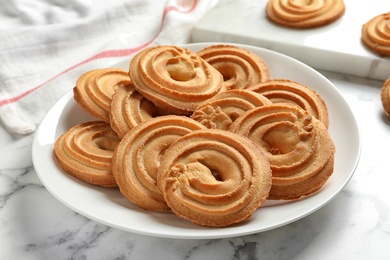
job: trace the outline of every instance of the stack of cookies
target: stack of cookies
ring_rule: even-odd
[[[57,140],[54,150],[60,166],[66,172],[88,183],[108,187],[117,187],[130,202],[146,210],[161,211],[171,211],[178,216],[203,226],[218,227],[231,225],[245,220],[268,199],[281,200],[294,200],[314,194],[325,184],[333,172],[335,147],[328,131],[329,117],[325,102],[312,88],[288,79],[271,79],[267,64],[258,56],[243,48],[230,45],[212,45],[196,53],[178,46],[156,46],[145,49],[131,59],[129,71],[111,68],[90,71],[80,76],[74,89],[74,98],[81,108],[96,117],[96,121],[86,122],[70,129]]]

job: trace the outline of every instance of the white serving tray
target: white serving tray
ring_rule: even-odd
[[[361,43],[361,26],[375,16],[383,13],[390,12],[390,0],[344,0],[346,7],[346,11],[342,18],[331,24],[320,28],[300,30],[285,28],[274,24],[267,19],[265,9],[268,0],[221,0],[194,28],[192,36],[194,42],[233,42],[253,45],[277,51],[297,59],[315,68],[381,80],[387,79],[390,75],[390,57],[384,57],[369,50]]]

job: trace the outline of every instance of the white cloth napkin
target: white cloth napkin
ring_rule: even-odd
[[[58,1],[46,0],[3,0],[0,14],[0,121],[4,128],[13,134],[28,134],[34,132],[37,126],[48,110],[62,96],[74,87],[76,79],[84,72],[92,69],[107,67],[129,57],[143,48],[153,45],[164,44],[181,44],[190,42],[191,29],[219,0],[117,0],[103,1],[81,0]]]

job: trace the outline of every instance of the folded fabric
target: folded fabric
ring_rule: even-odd
[[[2,22],[0,26],[0,121],[3,127],[13,134],[28,134],[34,132],[41,119],[54,103],[74,87],[76,79],[84,72],[92,69],[110,67],[122,60],[130,57],[145,47],[161,44],[182,44],[190,42],[191,29],[215,4],[219,0],[158,0],[127,0],[93,1],[75,0],[56,2],[45,0],[26,1],[22,0],[4,0],[0,12],[0,18]]]

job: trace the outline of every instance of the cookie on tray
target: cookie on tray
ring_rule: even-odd
[[[390,56],[390,27],[389,23],[390,17],[390,13],[385,13],[374,17],[362,26],[361,34],[362,33],[361,39],[363,43],[370,49],[376,53],[383,55]]]
[[[274,0],[269,0],[266,8],[266,12],[269,19],[277,24],[290,28],[301,29],[306,29],[324,26],[334,22],[344,15],[345,11],[345,5],[343,0],[334,0],[312,1],[296,1]]]

